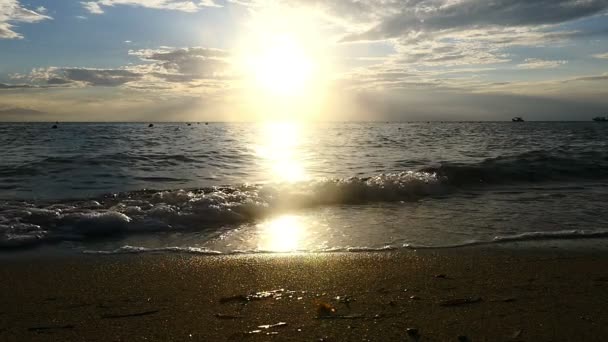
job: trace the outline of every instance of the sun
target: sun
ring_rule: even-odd
[[[332,73],[329,57],[332,53],[332,44],[324,34],[323,27],[316,15],[309,11],[299,10],[277,5],[255,12],[249,20],[244,23],[235,46],[234,60],[239,78],[238,89],[241,101],[235,103],[246,112],[253,115],[258,121],[296,121],[307,120],[320,116],[323,107]]]
[[[256,85],[260,87],[265,91],[277,96],[299,96],[304,94],[311,85],[315,66],[313,60],[306,52],[302,46],[292,37],[288,35],[280,35],[275,37],[269,37],[268,41],[251,57],[250,61],[249,70]]]

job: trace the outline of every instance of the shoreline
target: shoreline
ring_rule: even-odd
[[[77,258],[81,256],[102,257],[112,256],[155,255],[176,255],[206,257],[232,257],[281,256],[287,257],[294,256],[307,256],[341,254],[390,253],[443,252],[476,250],[476,251],[524,253],[550,253],[554,252],[583,253],[591,252],[608,253],[608,238],[605,231],[585,235],[575,231],[562,231],[574,236],[558,237],[549,235],[545,237],[526,239],[505,239],[467,242],[460,244],[437,246],[414,246],[406,245],[402,246],[388,245],[381,247],[342,247],[323,250],[305,250],[284,252],[247,250],[222,252],[203,247],[175,246],[171,245],[165,246],[147,247],[116,243],[114,247],[107,249],[97,247],[92,245],[74,246],[67,246],[60,243],[53,243],[20,247],[0,249],[0,261],[7,261],[24,259],[57,258]],[[535,235],[526,233],[521,235]]]
[[[175,254],[88,255],[0,259],[0,341],[40,340],[134,341],[138,340],[281,341],[388,341],[458,341],[459,336],[468,340],[535,341],[604,340],[608,333],[608,314],[604,308],[608,301],[608,252],[604,250],[507,250],[479,248],[440,250],[310,254],[278,254],[215,256]],[[327,313],[318,305],[333,307],[336,313]]]

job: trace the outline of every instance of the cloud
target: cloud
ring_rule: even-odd
[[[608,73],[605,73],[600,75],[584,76],[563,80],[564,83],[582,81],[608,81]]]
[[[279,13],[306,9],[319,19],[327,21],[330,25],[323,25],[335,42],[341,43],[339,49],[361,52],[366,44],[368,51],[374,49],[372,44],[383,44],[394,50],[377,57],[379,65],[413,70],[440,69],[444,70],[475,66],[488,66],[498,69],[512,70],[516,68],[554,68],[566,65],[565,61],[530,61],[517,63],[528,56],[515,53],[521,47],[556,48],[580,39],[606,35],[607,30],[601,25],[563,25],[568,22],[608,13],[608,0],[386,0],[229,0],[229,2],[248,7],[253,18],[257,15],[263,19],[267,8],[275,9],[271,13]],[[373,63],[361,62],[357,65]]]
[[[228,57],[229,53],[225,50],[199,47],[193,47],[189,48],[181,48],[175,49],[171,48],[159,49],[155,49],[133,50],[128,53],[139,57],[144,60],[161,61],[177,61],[192,58],[217,58]]]
[[[107,69],[85,68],[64,68],[51,67],[35,69],[26,77],[34,82],[41,83],[45,85],[56,86],[70,85],[77,86],[96,86],[113,87],[140,80],[143,76],[142,74],[124,69]]]
[[[492,1],[482,0],[410,0],[399,2],[390,2],[393,7],[392,11],[384,9],[389,15],[381,16],[376,24],[364,32],[351,34],[345,37],[344,41],[369,40],[379,40],[399,37],[414,32],[434,32],[444,30],[464,29],[484,27],[530,27],[557,24],[602,13],[608,9],[608,0],[496,0]]]
[[[34,23],[46,20],[53,19],[47,15],[41,14],[45,11],[44,7],[38,7],[38,12],[33,10],[27,9],[21,6],[18,0],[0,0],[0,39],[20,39],[24,37],[13,30],[14,26],[13,23]]]
[[[525,69],[547,69],[556,68],[567,63],[567,61],[563,60],[546,60],[534,58],[526,58],[523,63],[516,65],[520,68]]]
[[[361,89],[355,92],[346,91],[341,85],[333,85],[331,98],[319,118],[330,118],[336,120],[507,120],[516,115],[522,115],[531,120],[563,120],[582,119],[587,120],[608,108],[608,83],[608,75],[593,75],[549,82],[513,82],[500,85],[471,81],[468,88],[463,79],[455,83],[435,78],[436,74],[418,72],[418,73],[384,69],[380,79],[392,79],[395,87],[388,86],[383,89]],[[44,120],[48,121],[65,120],[81,121],[86,120],[136,121],[155,120],[256,120],[249,107],[242,104],[243,98],[222,96],[193,96],[171,88],[161,91],[137,91],[138,80],[121,87],[110,87],[94,92],[86,88],[55,88],[51,91],[35,90],[8,92],[0,96],[0,108],[29,108],[53,114],[33,116],[0,117],[0,120]],[[582,88],[580,84],[587,84],[589,91]],[[371,71],[367,76],[374,77]]]
[[[120,5],[125,5],[142,7],[156,9],[171,10],[187,12],[196,12],[205,7],[222,7],[213,0],[133,0],[99,0],[95,1],[85,1],[81,3],[88,12],[92,14],[103,14],[104,10],[103,7],[110,7]]]
[[[56,77],[52,77],[46,81],[47,84],[52,85],[64,85],[72,83],[72,81],[68,79]]]
[[[521,47],[533,47],[541,51],[544,47],[556,48],[577,39],[606,34],[606,30],[592,25],[566,26],[562,24],[570,21],[606,13],[608,6],[608,0],[376,0],[365,1],[347,0],[317,1],[290,0],[288,3],[311,4],[341,19],[329,20],[340,24],[345,32],[339,42],[346,46],[357,46],[379,41],[393,47],[394,51],[383,56],[377,64],[368,65],[360,69],[347,71],[341,82],[354,90],[385,89],[456,89],[472,91],[482,91],[490,87],[491,77],[477,72],[459,73],[459,69],[477,67],[493,68],[497,70],[530,69],[548,69],[566,66],[569,61],[526,58],[517,54]],[[400,70],[396,74],[389,70]],[[520,58],[525,61],[516,63]]]
[[[16,84],[18,85],[12,84],[8,84],[0,83],[0,90],[5,89],[19,89],[28,88],[32,88],[32,86],[31,85],[23,84]]]
[[[40,111],[26,108],[14,107],[16,108],[0,109],[0,118],[5,118],[8,116],[19,116],[17,117],[36,115],[42,115],[47,113]]]
[[[509,121],[514,116],[523,116],[528,120],[570,120],[577,119],[588,120],[605,110],[607,103],[598,98],[588,101],[559,97],[501,93],[472,93],[422,90],[404,94],[400,92],[388,92],[379,93],[375,92],[361,93],[352,101],[359,111],[366,113],[375,113],[373,118],[377,120],[392,120],[397,121],[406,120],[469,120],[473,121],[482,120],[502,120]],[[365,113],[358,118],[365,119]],[[571,114],[577,112],[577,117]]]
[[[230,54],[224,50],[199,47],[189,48],[171,48],[132,50],[128,53],[141,59],[141,63],[112,69],[107,69],[76,67],[57,67],[35,68],[28,74],[10,74],[11,79],[28,82],[18,85],[0,84],[0,89],[35,88],[78,88],[94,86],[105,87],[118,87],[123,86],[135,89],[148,90],[180,91],[186,94],[196,88],[210,88],[220,89],[229,87],[231,82],[236,78],[230,58]]]
[[[471,86],[472,91],[476,93],[494,93],[513,94],[529,96],[538,96],[562,99],[568,99],[579,102],[589,101],[604,103],[605,108],[608,108],[608,72],[601,74],[594,74],[549,80],[537,81],[486,82],[480,82]]]
[[[94,14],[103,14],[104,12],[101,7],[99,3],[95,2],[81,2],[81,3],[83,6],[89,13]]]
[[[406,38],[395,41],[395,47],[398,53],[394,60],[395,62],[428,67],[438,66],[445,67],[451,67],[465,65],[482,65],[502,63],[510,61],[509,57],[501,51],[504,47],[504,43],[498,43],[498,38],[496,35],[494,41],[487,41],[468,35],[463,34],[456,36],[431,36],[417,37],[417,39]]]
[[[230,70],[229,53],[223,50],[198,47],[191,48],[130,50],[128,54],[139,57],[142,61],[151,62],[151,64],[141,66],[137,69],[147,69],[152,72],[157,77],[163,78],[168,81],[185,82],[183,81],[202,79],[220,79],[229,77]]]
[[[116,86],[138,80],[143,76],[143,75],[126,70],[118,69],[97,69],[75,68],[65,68],[60,70],[64,73],[64,79],[75,82],[83,82],[92,86]]]
[[[608,52],[605,53],[595,54],[591,56],[598,59],[608,59]]]

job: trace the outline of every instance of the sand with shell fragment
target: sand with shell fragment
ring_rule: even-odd
[[[533,252],[495,251],[479,249],[460,249],[443,251],[241,256],[139,255],[3,258],[0,265],[0,341],[320,341],[459,341],[591,341],[602,341],[608,339],[608,252],[591,253],[555,251]]]

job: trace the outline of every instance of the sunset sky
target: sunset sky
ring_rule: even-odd
[[[277,1],[255,0],[0,0],[0,121],[243,121],[273,119],[367,120],[507,120],[516,115],[532,120],[588,120],[595,115],[608,115],[608,0],[332,0],[328,1],[308,0]]]

